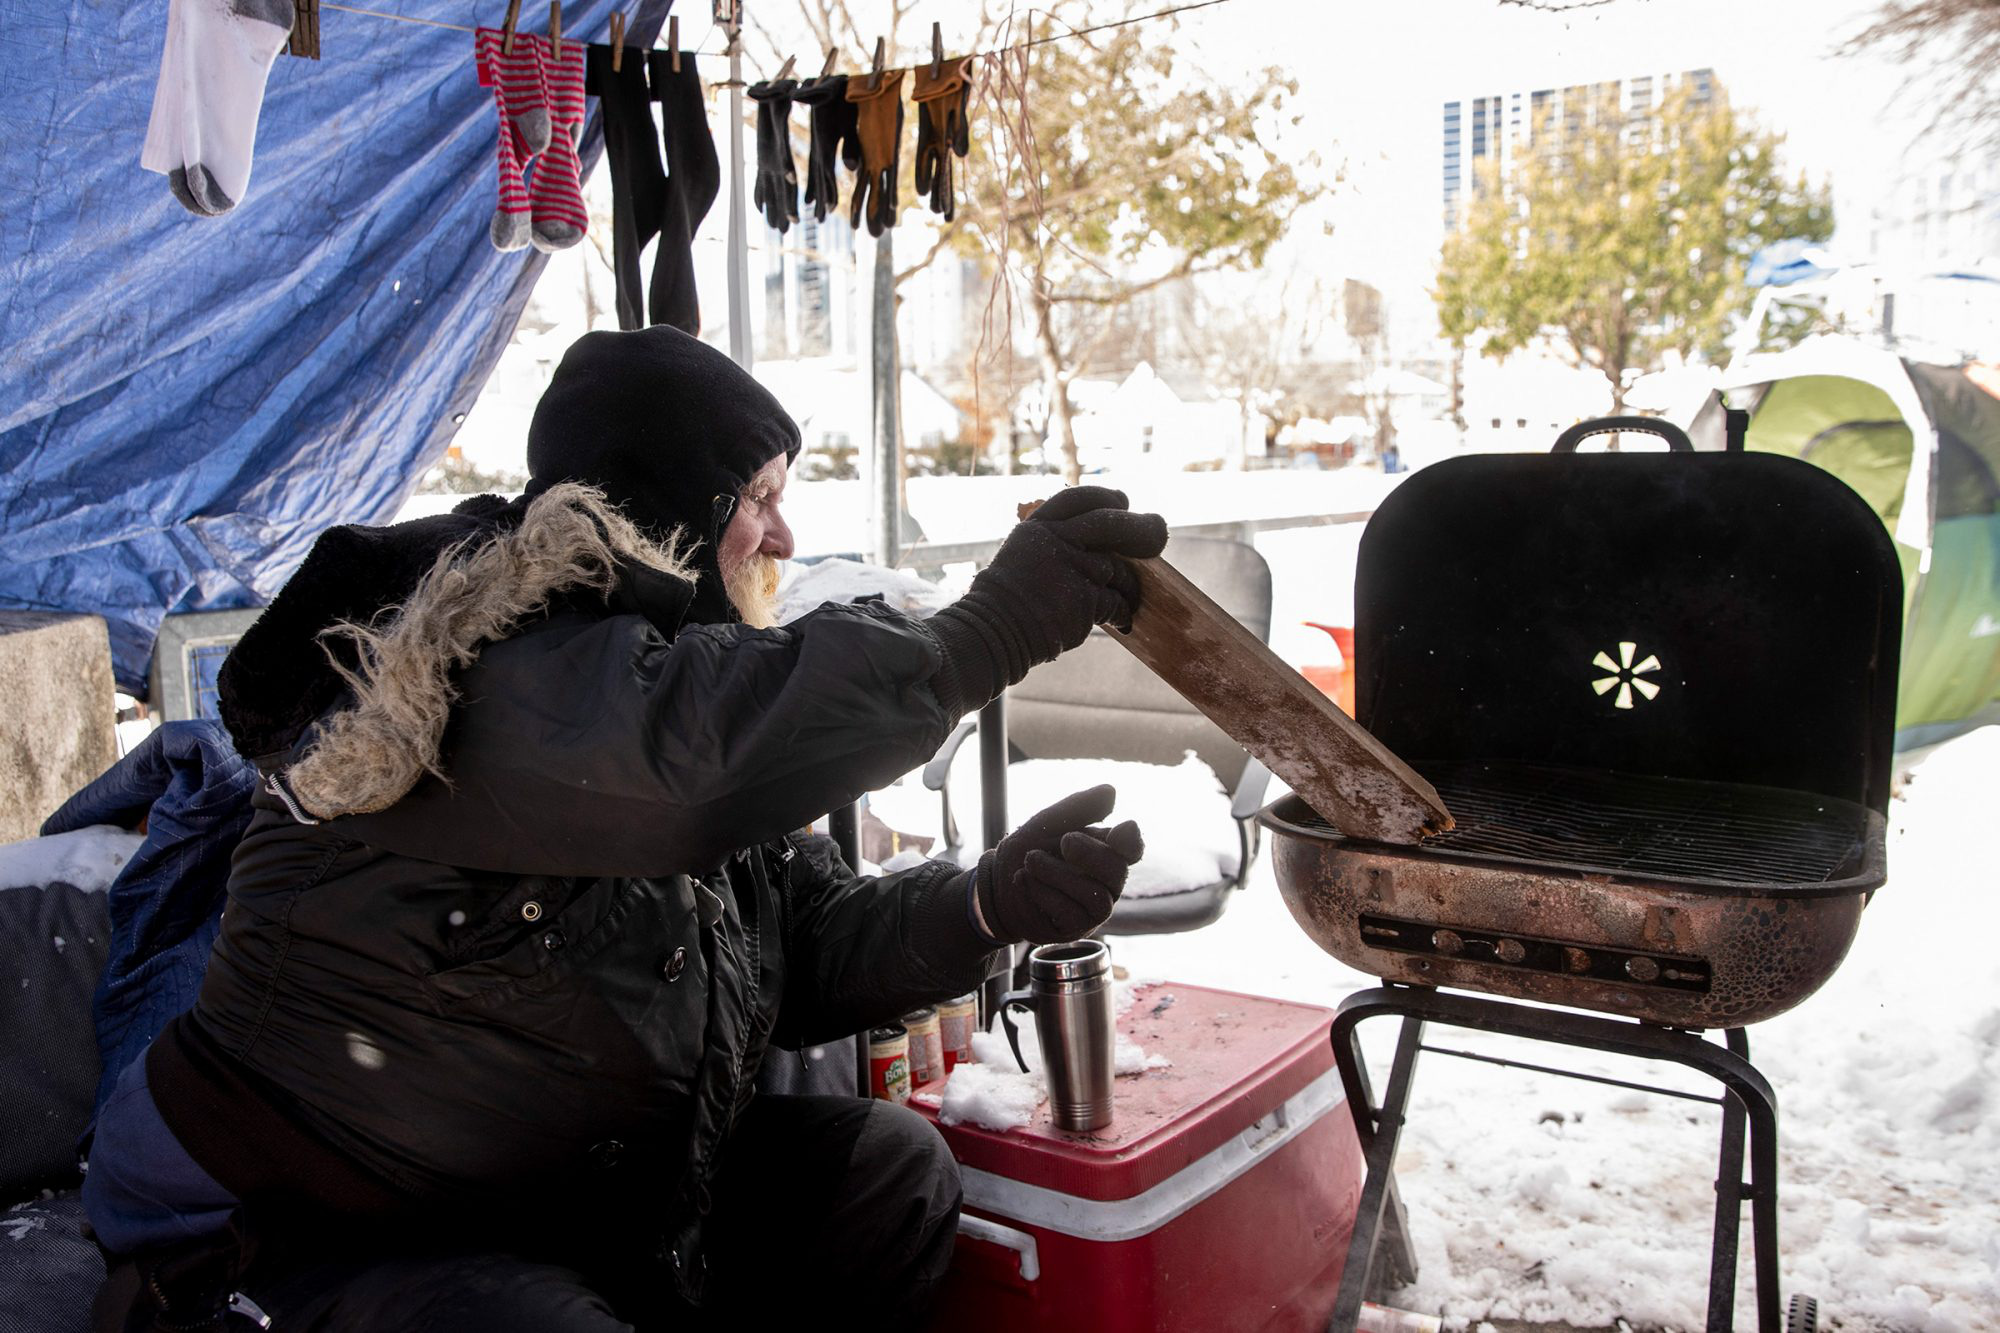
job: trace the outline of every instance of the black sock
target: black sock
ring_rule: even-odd
[[[691,334],[698,334],[700,324],[691,247],[694,233],[715,199],[720,183],[719,159],[708,122],[694,53],[680,53],[681,72],[673,72],[670,51],[648,52],[649,78],[655,100],[661,103],[667,174],[664,205],[659,226],[660,238],[650,286],[649,311],[652,322],[669,324]]]
[[[636,48],[630,49],[615,72],[612,67],[612,47],[592,44],[586,54],[586,92],[599,99],[603,114],[605,151],[610,163],[613,198],[613,260],[619,328],[635,330],[646,324],[640,273],[640,256],[645,245],[658,233],[665,210],[667,186],[651,111],[644,52]]]

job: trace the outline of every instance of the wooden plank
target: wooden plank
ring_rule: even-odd
[[[1131,561],[1141,576],[1141,600],[1131,631],[1111,635],[1305,799],[1311,807],[1350,837],[1413,845],[1427,834],[1451,829],[1454,821],[1433,787],[1162,558]]]

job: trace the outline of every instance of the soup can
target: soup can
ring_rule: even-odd
[[[913,1086],[920,1086],[942,1079],[946,1073],[940,1031],[939,1011],[934,1007],[926,1006],[905,1016],[902,1023],[908,1032],[910,1076]]]
[[[977,994],[968,994],[942,1003],[938,1008],[938,1012],[944,1067],[946,1074],[958,1063],[972,1061],[972,1036],[977,1030]]]
[[[907,1030],[899,1023],[872,1029],[869,1033],[870,1096],[900,1104],[907,1103],[911,1087],[910,1066],[910,1042]]]

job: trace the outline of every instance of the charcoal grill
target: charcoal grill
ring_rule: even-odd
[[[1351,1328],[1384,1216],[1396,1219],[1389,1165],[1426,1023],[1447,1024],[1680,1062],[1723,1083],[1723,1147],[1709,1299],[1709,1329],[1730,1329],[1740,1198],[1752,1202],[1760,1327],[1777,1333],[1775,1100],[1748,1060],[1744,1027],[1793,1007],[1821,985],[1845,956],[1869,894],[1882,884],[1903,582],[1883,521],[1839,479],[1796,458],[1744,452],[1738,415],[1726,451],[1699,453],[1668,424],[1613,418],[1572,427],[1549,455],[1467,456],[1415,473],[1381,506],[1363,534],[1356,584],[1357,720],[1437,787],[1457,826],[1415,848],[1347,839],[1294,797],[1263,812],[1281,892],[1301,927],[1335,957],[1390,984],[1350,998],[1335,1023],[1334,1043],[1371,1170],[1335,1324]],[[1377,1108],[1353,1039],[1359,1022],[1383,1014],[1405,1019],[1386,1101]],[[1576,453],[1580,440],[1612,430],[1643,430],[1668,439],[1668,452]],[[1438,991],[1441,986],[1622,1016],[1619,1020]],[[1741,1181],[1745,1120],[1750,1128],[1751,1181]],[[1721,1046],[1696,1033],[1723,1029]]]

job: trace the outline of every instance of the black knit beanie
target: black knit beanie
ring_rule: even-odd
[[[776,455],[796,458],[801,442],[799,428],[773,395],[723,352],[673,327],[661,325],[636,330],[590,332],[569,348],[537,406],[528,434],[529,497],[565,480],[598,486],[638,525],[659,537],[677,526],[702,544],[695,557],[701,580],[686,619],[690,623],[720,623],[735,618],[722,585],[715,551],[743,486]]]

